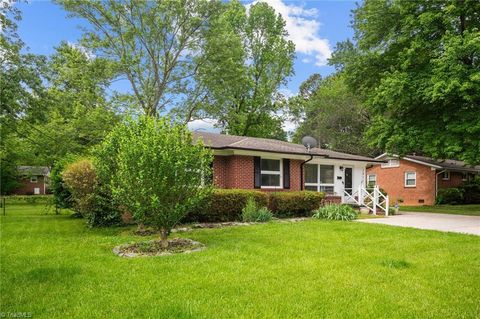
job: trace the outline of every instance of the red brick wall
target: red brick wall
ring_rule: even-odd
[[[45,194],[44,183],[44,177],[42,176],[38,176],[37,178],[37,182],[35,183],[30,182],[30,177],[22,178],[19,182],[21,185],[16,189],[12,192],[12,194],[17,195],[33,195],[34,193],[34,188],[40,188],[40,193],[41,195]]]
[[[448,188],[457,187],[463,184],[464,182],[462,179],[462,174],[458,172],[450,172],[450,179],[448,180],[443,180],[442,178],[442,174],[439,174],[438,179],[438,187],[441,188]]]
[[[404,160],[400,160],[400,166],[395,168],[381,168],[381,165],[375,165],[372,167],[367,169],[367,175],[373,174],[377,174],[377,184],[387,192],[389,196],[391,205],[395,204],[401,197],[404,201],[399,205],[432,205],[435,201],[435,179],[436,171],[425,165],[419,164]],[[416,187],[405,187],[405,172],[409,171],[416,172]],[[423,203],[419,202],[423,199]]]
[[[221,156],[217,155],[214,156],[213,169],[213,174],[214,186],[218,188],[239,189],[254,189],[254,163],[253,156],[241,156],[237,155],[229,156]],[[290,189],[288,190],[295,191],[300,190],[300,170],[302,160],[290,160]],[[264,191],[283,191],[283,189],[261,189]]]

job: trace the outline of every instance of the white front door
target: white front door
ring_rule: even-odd
[[[36,187],[35,189],[34,187],[34,195],[39,195],[40,193],[40,188]]]

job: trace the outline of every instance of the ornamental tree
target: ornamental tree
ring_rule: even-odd
[[[110,150],[110,157],[106,160],[111,162],[116,169],[112,171],[110,185],[114,200],[131,212],[136,220],[159,229],[162,249],[168,247],[167,237],[170,231],[185,215],[209,194],[211,187],[204,184],[204,178],[209,176],[212,153],[201,141],[193,142],[191,133],[186,126],[171,123],[168,119],[162,118],[142,117],[137,120],[130,120],[116,128],[107,138],[101,147]],[[106,152],[97,153],[106,156]]]

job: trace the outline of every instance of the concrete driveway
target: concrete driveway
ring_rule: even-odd
[[[471,234],[480,236],[480,216],[453,215],[447,214],[424,213],[410,212],[401,212],[401,215],[390,216],[385,218],[369,219],[361,219],[356,221],[361,222],[375,224],[382,224],[396,226],[443,231],[448,232],[453,232]]]

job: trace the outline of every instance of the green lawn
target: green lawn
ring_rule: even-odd
[[[19,206],[7,209],[7,216],[1,218],[1,295],[0,312],[30,312],[34,318],[336,318],[480,318],[480,237],[351,222],[338,222],[311,220],[297,223],[276,223],[219,229],[203,229],[181,234],[207,245],[207,250],[197,253],[163,257],[128,259],[115,256],[111,250],[117,244],[146,239],[131,235],[130,228],[87,229],[81,220],[62,215],[43,215],[39,207]]]
[[[480,216],[480,205],[437,205],[433,206],[401,206],[399,211],[410,212],[424,212],[439,213],[450,214],[467,215]]]

